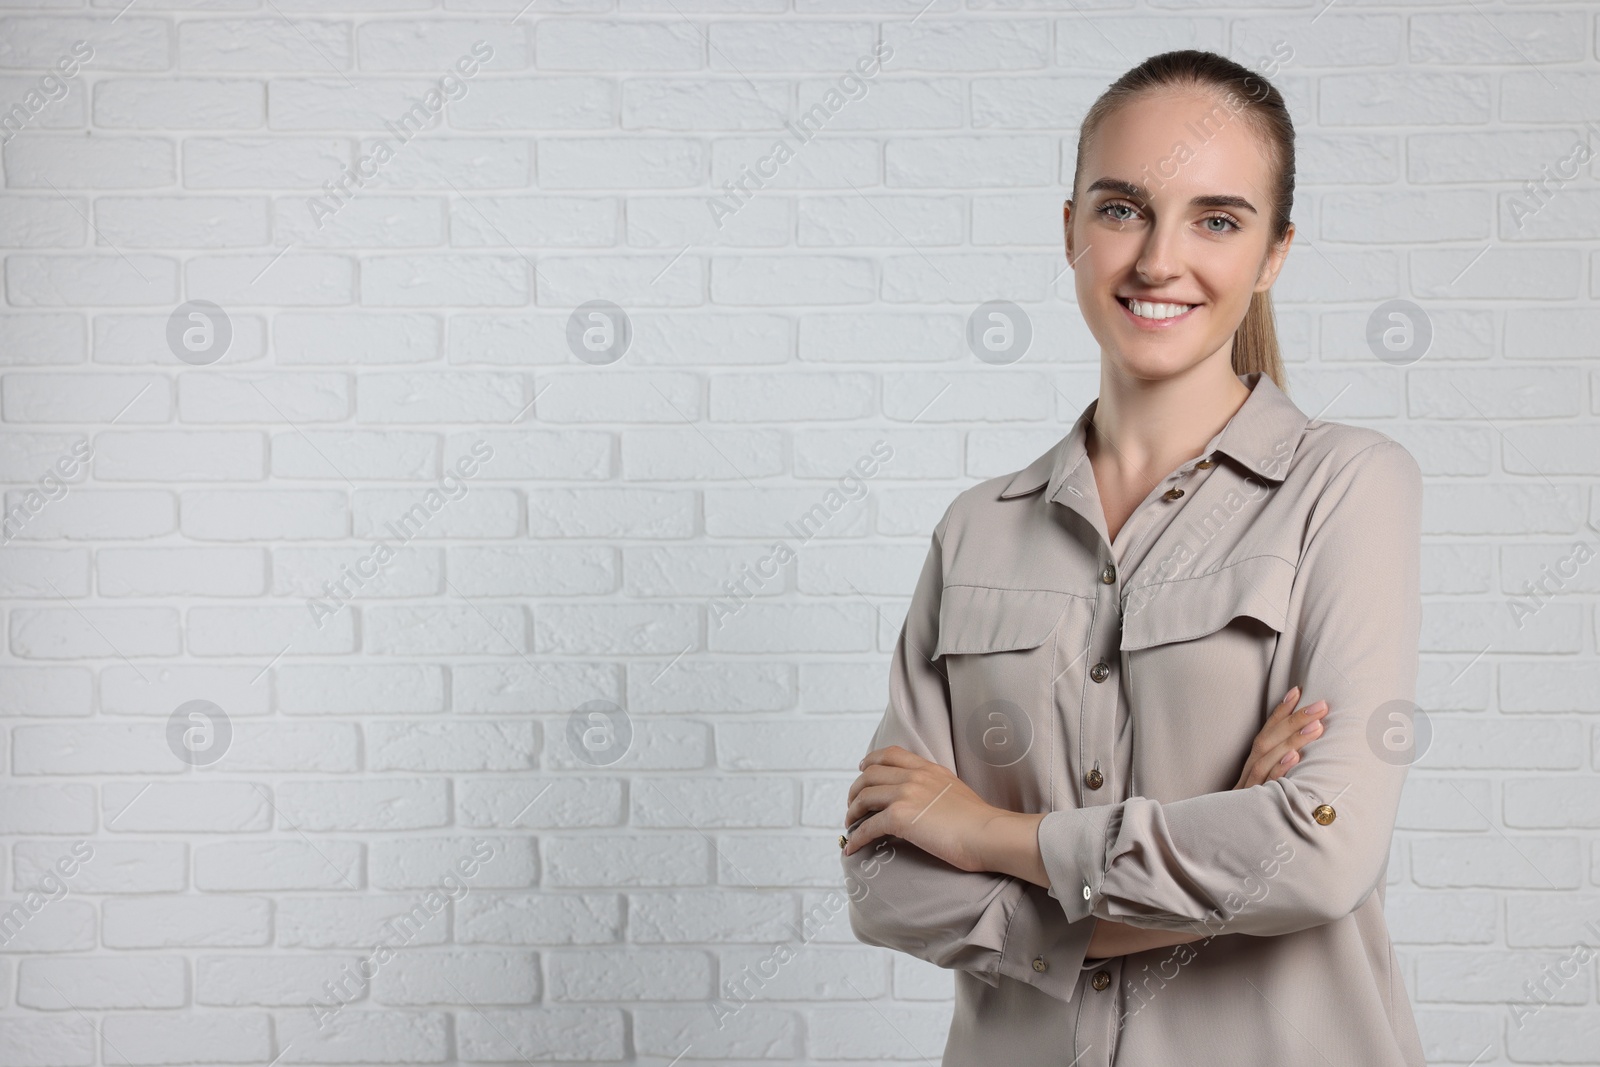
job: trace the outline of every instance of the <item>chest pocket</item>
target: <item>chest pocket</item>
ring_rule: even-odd
[[[1219,631],[1237,617],[1253,618],[1280,634],[1287,628],[1286,612],[1296,572],[1294,565],[1278,556],[1257,554],[1200,576],[1179,578],[1136,587],[1127,594],[1122,621],[1122,650],[1131,651],[1201,638]]]
[[[1296,568],[1278,556],[1257,554],[1204,574],[1134,588],[1126,595],[1121,646],[1134,734],[1132,787],[1138,793],[1164,803],[1233,788],[1256,733],[1282,692],[1269,692],[1271,669],[1280,638],[1288,629],[1287,616]],[[1302,704],[1320,696],[1307,693]],[[1290,683],[1279,679],[1279,690]]]
[[[950,585],[943,588],[939,612],[939,631],[934,658],[950,654],[975,654],[1030,649],[1041,645],[1051,634],[1074,596],[1066,592],[1016,589],[971,585]]]
[[[948,677],[952,739],[959,777],[992,804],[1022,811],[1048,810],[1052,746],[1060,743],[1052,692],[1054,680],[1076,655],[1078,672],[1084,669],[1080,654],[1087,645],[1093,605],[1088,599],[1061,591],[950,584],[943,589],[934,659]]]

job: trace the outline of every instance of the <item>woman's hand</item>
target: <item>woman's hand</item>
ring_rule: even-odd
[[[1323,726],[1320,719],[1328,709],[1327,701],[1318,701],[1297,711],[1293,707],[1300,695],[1300,686],[1294,686],[1275,709],[1254,740],[1250,753],[1234,789],[1243,789],[1277,779],[1300,761],[1300,748],[1320,736]]]
[[[985,802],[947,768],[895,745],[869,752],[861,763],[862,772],[849,789],[845,826],[869,815],[850,835],[843,851],[847,856],[884,836],[895,836],[964,871],[984,871],[977,846],[989,821],[1007,813]]]

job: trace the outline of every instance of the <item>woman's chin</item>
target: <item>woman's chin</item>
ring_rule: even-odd
[[[1163,380],[1183,373],[1204,360],[1207,354],[1192,350],[1189,346],[1143,343],[1136,341],[1104,352],[1104,356],[1125,376],[1143,380]]]

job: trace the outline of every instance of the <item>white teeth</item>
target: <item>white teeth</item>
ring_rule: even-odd
[[[1134,299],[1128,299],[1127,304],[1132,312],[1137,316],[1151,319],[1164,319],[1176,317],[1186,312],[1195,305],[1166,303],[1155,303],[1142,301]]]

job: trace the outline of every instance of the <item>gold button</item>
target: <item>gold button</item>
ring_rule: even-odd
[[[1097,991],[1103,991],[1110,985],[1111,977],[1107,971],[1103,970],[1099,970],[1092,975],[1091,983],[1093,988]]]
[[[1113,584],[1116,579],[1116,570],[1113,564],[1107,563],[1101,573],[1101,581],[1105,584]]]
[[[1331,824],[1336,818],[1335,810],[1332,806],[1325,804],[1321,804],[1314,809],[1312,814],[1315,821],[1324,826]]]
[[[1032,963],[1033,969],[1037,972],[1044,973],[1047,969],[1047,962],[1041,957],[1036,957]]]
[[[1184,495],[1184,490],[1180,488],[1173,488],[1163,494],[1163,498],[1170,501],[1175,500]]]
[[[1102,773],[1097,769],[1091,769],[1085,776],[1085,781],[1089,788],[1094,789],[1099,789],[1103,784],[1104,779]]]
[[[846,835],[841,834],[838,839],[840,848],[843,849],[847,846],[847,839]]]
[[[1207,459],[1202,459],[1195,464],[1196,468],[1203,469],[1209,469],[1213,464],[1211,460]]]
[[[1109,676],[1110,668],[1106,662],[1103,660],[1094,665],[1090,671],[1091,678],[1096,682],[1102,682]]]

